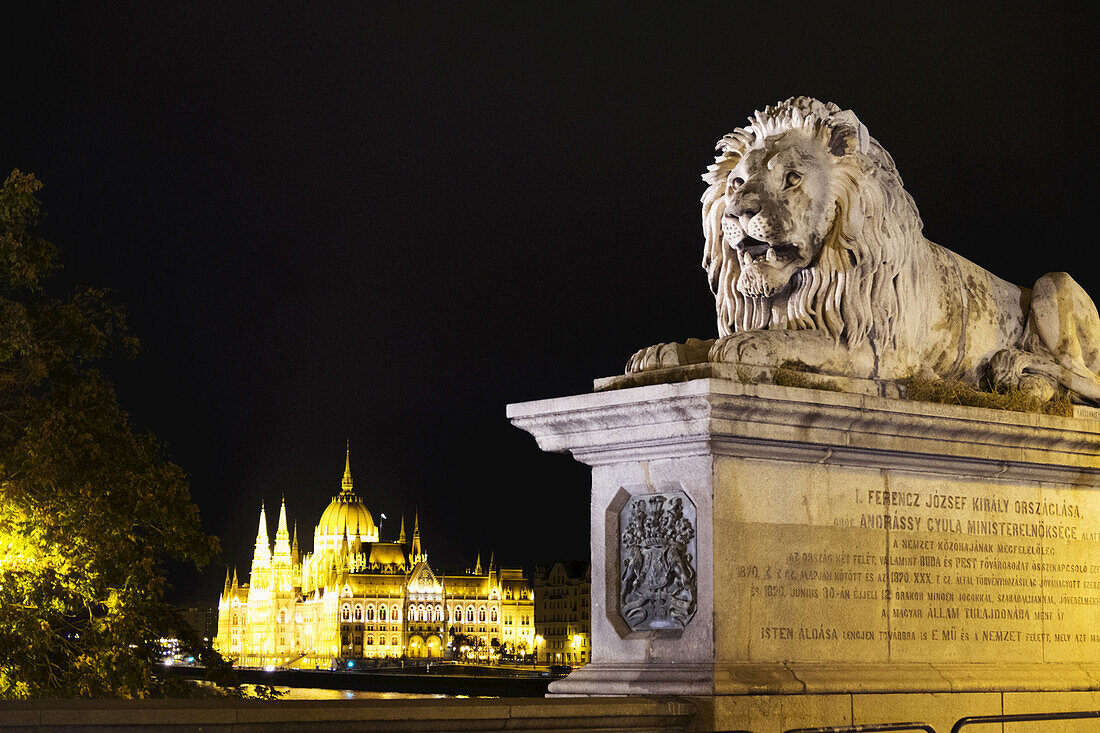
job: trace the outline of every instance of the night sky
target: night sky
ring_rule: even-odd
[[[0,21],[4,75],[0,100],[0,167],[37,173],[48,215],[40,231],[62,251],[60,282],[113,288],[144,347],[137,361],[107,366],[138,428],[155,432],[188,475],[206,530],[222,538],[225,562],[247,572],[262,501],[273,526],[281,494],[307,548],[320,513],[339,488],[348,439],[356,487],[389,541],[418,510],[425,549],[437,570],[460,570],[492,552],[505,565],[588,558],[588,469],[567,456],[544,454],[505,418],[505,404],[590,391],[592,378],[617,374],[634,349],[660,341],[714,336],[713,305],[702,270],[699,201],[714,142],[762,106],[803,93],[853,109],[895,159],[932,239],[1024,286],[1047,271],[1068,270],[1095,297],[1100,297],[1094,230],[1097,113],[1092,24],[1047,4],[907,3],[904,10],[772,2],[695,6],[690,13],[646,5],[427,4],[107,4],[35,5],[37,16]],[[203,577],[173,569],[174,600],[215,602],[225,571],[221,563]]]

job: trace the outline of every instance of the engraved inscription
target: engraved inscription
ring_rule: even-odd
[[[695,509],[688,496],[680,491],[662,494],[648,494],[635,497],[620,511],[620,612],[632,630],[675,630],[684,628],[695,613],[697,602],[696,572]]]
[[[1031,661],[1089,661],[1100,659],[1100,537],[1096,492],[1003,485],[992,491],[980,485],[893,476],[888,489],[855,485],[826,504],[831,511],[819,526],[778,525],[739,556],[732,575],[744,588],[755,620],[751,632],[755,653],[786,659],[798,645],[799,652],[832,657],[842,647],[866,660]]]

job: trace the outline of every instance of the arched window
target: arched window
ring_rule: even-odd
[[[363,608],[361,604],[356,604],[354,608],[354,621],[361,621],[363,618]]]
[[[472,623],[475,618],[474,612],[475,613],[473,605],[468,605],[466,615],[467,621]]]
[[[374,621],[375,615],[375,607],[371,604],[366,607],[366,621]]]
[[[427,620],[426,612],[424,604],[419,604],[417,610],[418,618],[422,621]]]
[[[443,608],[441,604],[437,604],[436,607],[436,617],[440,622],[444,621]]]
[[[342,620],[346,621],[350,620],[350,616],[351,612],[350,605],[345,603],[342,607],[341,616]]]
[[[462,609],[460,605],[454,609],[454,620],[458,622],[462,622]]]
[[[396,622],[400,621],[400,609],[398,605],[393,605],[391,611],[392,609],[392,621]]]
[[[379,621],[387,621],[387,609],[384,605],[379,607],[378,611],[379,613]]]
[[[366,645],[369,646],[373,646],[374,644],[374,639],[373,635],[368,635],[366,638]]]
[[[484,606],[480,606],[479,611],[478,617],[480,623],[486,623],[486,610]]]
[[[414,605],[410,605],[408,612],[408,619],[411,621],[416,621],[418,617],[417,616],[416,608]]]
[[[492,623],[497,623],[498,619],[498,609],[495,607],[491,607],[491,617],[490,619]]]
[[[398,645],[398,637],[394,635],[391,639],[391,645],[395,647],[399,646]]]
[[[239,622],[238,615],[234,612],[231,617],[231,624],[236,626]]]

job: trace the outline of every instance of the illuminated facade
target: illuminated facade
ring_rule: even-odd
[[[443,658],[453,637],[460,636],[484,652],[526,653],[534,648],[534,594],[521,569],[476,566],[468,574],[449,576],[434,573],[422,548],[417,518],[411,538],[407,538],[403,518],[396,542],[382,542],[372,516],[353,489],[349,455],[340,490],[322,514],[314,532],[313,553],[300,554],[296,526],[292,535],[288,528],[285,499],[281,506],[273,548],[269,540],[266,514],[262,506],[249,583],[239,584],[236,571],[228,575],[219,601],[218,630],[214,648],[243,666],[328,667],[339,660],[409,657]]]
[[[591,600],[591,568],[589,564],[557,562],[549,570],[535,569],[534,587],[538,597],[536,610],[537,658],[540,663],[582,666],[591,661],[591,622],[590,618]]]

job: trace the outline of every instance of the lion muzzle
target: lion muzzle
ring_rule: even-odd
[[[768,242],[774,242],[783,238],[783,233],[772,217],[766,215],[762,213],[758,213],[749,220],[748,224],[744,228],[747,235],[757,240]]]

